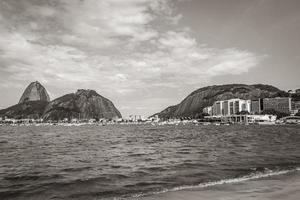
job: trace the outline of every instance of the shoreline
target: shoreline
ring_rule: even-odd
[[[261,178],[250,179],[245,181],[219,184],[211,186],[199,188],[195,187],[190,189],[186,189],[175,191],[171,191],[167,192],[143,197],[134,198],[140,200],[183,200],[181,199],[190,200],[242,200],[257,200],[255,199],[264,200],[270,200],[268,199],[277,200],[275,199],[282,200],[282,199],[289,200],[298,200],[300,195],[300,170],[294,171],[282,174],[269,176]]]
[[[252,123],[247,124],[241,123],[235,123],[231,124],[225,123],[204,123],[198,122],[196,123],[192,121],[187,122],[173,123],[163,122],[159,123],[141,122],[133,123],[135,122],[125,123],[116,123],[112,122],[100,123],[47,123],[49,122],[41,123],[1,123],[1,120],[0,122],[0,126],[7,127],[12,127],[33,126],[75,126],[73,127],[80,126],[85,126],[89,125],[94,126],[118,125],[141,125],[162,126],[172,126],[185,125],[204,126],[202,127],[209,126],[295,126],[300,125],[300,123],[268,123],[264,124]]]

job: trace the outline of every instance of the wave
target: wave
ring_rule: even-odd
[[[62,176],[57,174],[52,174],[54,175],[14,175],[6,176],[2,179],[9,181],[29,181],[42,180],[55,179],[62,178]]]
[[[67,168],[61,170],[64,172],[77,172],[81,171],[88,170],[92,169],[92,167],[90,167],[86,166],[88,167],[84,167],[72,168]]]
[[[282,175],[298,171],[300,171],[300,167],[296,168],[284,170],[271,170],[269,169],[261,170],[251,173],[247,175],[236,178],[232,178],[215,181],[208,182],[204,183],[201,183],[197,185],[189,185],[176,187],[168,189],[164,189],[160,191],[148,193],[140,194],[142,193],[133,195],[134,198],[136,198],[151,195],[155,195],[170,192],[172,192],[184,190],[198,189],[216,186],[226,184],[237,183],[256,179],[265,178],[269,177],[274,176]]]

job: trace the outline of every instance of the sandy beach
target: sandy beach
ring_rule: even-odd
[[[190,200],[242,200],[267,200],[271,199],[286,200],[298,200],[300,196],[300,172],[298,171],[282,175],[278,175],[266,178],[250,180],[242,182],[231,184],[225,184],[199,189],[176,191],[172,192],[168,192],[161,194],[140,198],[138,199],[147,200],[183,200],[181,199]]]

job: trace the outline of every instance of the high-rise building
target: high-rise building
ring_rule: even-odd
[[[292,108],[291,98],[287,97],[278,97],[274,98],[267,98],[263,99],[263,109],[266,110],[274,110],[280,112],[289,114],[291,112]]]
[[[229,106],[228,101],[223,101],[222,110],[222,112],[223,110],[222,115],[229,115]]]
[[[230,115],[237,114],[242,111],[246,111],[250,113],[251,103],[251,101],[249,100],[237,99],[228,99],[230,100],[220,101],[216,101],[213,105],[213,115],[221,115],[225,116]]]
[[[229,115],[232,114],[234,114],[234,105],[233,107],[234,103],[232,102],[233,101],[229,102],[229,109],[230,107],[229,111]]]
[[[239,107],[240,109],[240,104],[239,100],[235,100],[234,103],[234,114],[236,114],[240,111]]]
[[[251,114],[260,114],[263,110],[263,99],[257,99],[255,100],[251,100],[251,107],[250,111],[251,109]]]
[[[217,115],[222,115],[222,111],[221,113],[222,107],[222,102],[220,101],[218,102],[216,102],[216,112],[215,110],[216,114]]]

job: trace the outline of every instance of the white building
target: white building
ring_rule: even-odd
[[[227,116],[236,114],[242,111],[246,111],[250,113],[251,111],[251,100],[246,100],[240,99],[236,98],[238,99],[232,99],[220,101],[217,101],[212,105],[213,115],[218,116]]]

